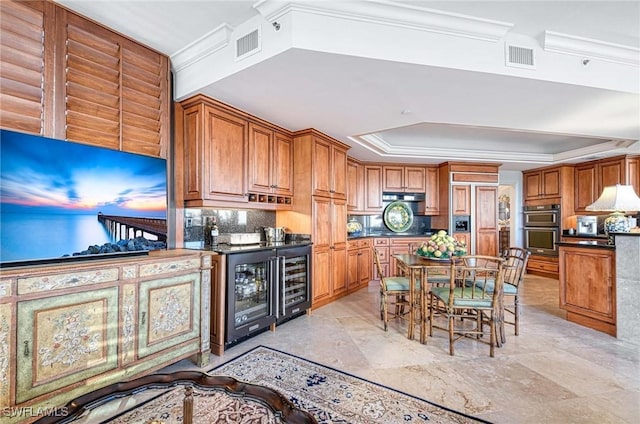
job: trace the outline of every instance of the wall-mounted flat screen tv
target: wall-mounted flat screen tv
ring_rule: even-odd
[[[167,197],[167,164],[165,159],[130,153],[94,146],[0,129],[0,267],[16,266],[79,259],[89,259],[124,254],[138,254],[162,246],[166,239]],[[149,241],[146,246],[135,248],[133,241]]]

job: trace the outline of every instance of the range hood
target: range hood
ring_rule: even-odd
[[[385,202],[401,201],[410,202],[420,202],[425,201],[425,193],[405,193],[387,192],[383,192],[382,200]]]

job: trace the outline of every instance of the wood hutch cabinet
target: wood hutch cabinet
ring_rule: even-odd
[[[147,373],[191,356],[199,367],[208,364],[210,344],[211,255],[199,252],[174,250],[150,252],[149,256],[76,262],[70,271],[70,263],[3,269],[0,275],[0,350],[8,355],[6,361],[0,361],[2,384],[0,392],[0,405],[14,407],[54,408],[90,391],[130,377]]]

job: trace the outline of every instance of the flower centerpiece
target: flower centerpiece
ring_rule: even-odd
[[[422,245],[417,249],[416,253],[421,256],[438,259],[449,259],[453,257],[466,255],[466,246],[464,242],[456,240],[455,238],[449,235],[444,230],[440,230],[427,241],[422,243]]]

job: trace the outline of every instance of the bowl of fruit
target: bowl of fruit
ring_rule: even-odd
[[[432,235],[428,241],[423,242],[416,252],[418,255],[432,259],[441,260],[449,260],[454,257],[464,256],[467,252],[465,243],[456,239],[448,234],[445,230],[439,230],[436,234]]]

